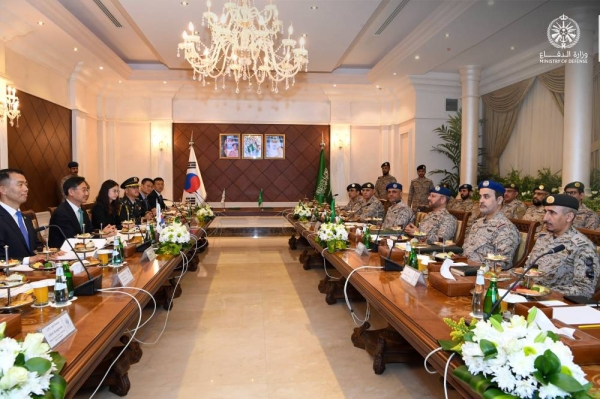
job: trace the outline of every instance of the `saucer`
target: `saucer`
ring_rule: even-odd
[[[58,304],[54,302],[50,302],[49,305],[51,307],[56,308],[60,308],[70,306],[72,304],[71,300],[70,300],[63,304]]]

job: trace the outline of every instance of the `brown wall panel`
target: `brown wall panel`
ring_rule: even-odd
[[[19,126],[12,127],[8,123],[8,164],[10,168],[17,168],[23,170],[28,181],[30,189],[27,202],[21,206],[21,210],[32,209],[37,212],[46,211],[48,207],[58,205],[60,200],[58,188],[58,183],[67,173],[67,165],[71,158],[72,151],[71,134],[71,110],[29,94],[22,92],[17,92],[21,114],[18,122]]]
[[[327,162],[329,163],[329,126],[310,125],[193,124],[175,123],[173,127],[173,170],[174,200],[180,200],[184,185],[189,153],[189,142],[193,130],[194,146],[199,167],[206,186],[208,202],[220,202],[222,190],[226,188],[226,202],[256,202],[262,187],[264,202],[284,202],[297,201],[307,195],[310,199],[314,196],[320,151],[321,136],[323,132]],[[219,137],[221,133],[285,134],[285,160],[261,159],[257,160],[235,159],[219,159]]]

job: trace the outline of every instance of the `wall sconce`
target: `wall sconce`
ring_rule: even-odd
[[[17,128],[18,126],[18,119],[22,113],[18,110],[19,102],[18,98],[16,95],[16,89],[9,86],[7,86],[6,92],[6,96],[4,100],[0,99],[0,120],[1,118],[3,123],[6,119],[8,117],[11,126],[14,126],[14,119],[17,119]]]
[[[337,139],[337,143],[338,147],[340,150],[343,149],[344,145],[344,140],[340,137]]]

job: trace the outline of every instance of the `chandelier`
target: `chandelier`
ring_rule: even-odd
[[[17,128],[18,126],[18,119],[21,115],[18,109],[19,103],[18,97],[16,95],[16,89],[9,86],[7,86],[6,91],[6,96],[4,100],[0,99],[0,118],[4,122],[8,116],[11,126],[14,126],[14,119],[17,118]]]
[[[203,13],[202,26],[206,23],[210,32],[210,44],[204,44],[191,22],[182,36],[184,41],[178,45],[178,58],[181,50],[194,71],[194,80],[198,79],[204,86],[209,78],[213,79],[217,91],[217,79],[222,76],[222,88],[225,89],[225,76],[232,76],[236,83],[236,93],[239,93],[240,80],[248,81],[248,85],[252,87],[254,80],[257,84],[257,93],[261,95],[261,85],[268,77],[272,92],[278,93],[278,83],[284,81],[286,90],[295,83],[295,75],[303,68],[307,71],[308,57],[304,37],[299,38],[299,47],[296,47],[296,40],[292,39],[293,28],[290,23],[287,38],[278,39],[278,35],[283,33],[283,23],[278,17],[279,13],[277,7],[270,2],[261,12],[255,7],[252,0],[240,0],[225,2],[221,18],[211,11],[211,0],[207,4],[208,10]]]

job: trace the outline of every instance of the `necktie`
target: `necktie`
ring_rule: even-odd
[[[22,214],[20,210],[19,209],[16,213],[19,228],[21,231],[26,242],[28,249],[30,249],[30,245],[28,233],[24,223],[24,220]]]
[[[83,211],[80,207],[78,210],[78,215],[81,231],[83,233],[85,233],[85,231],[83,231],[83,224],[84,222]]]

